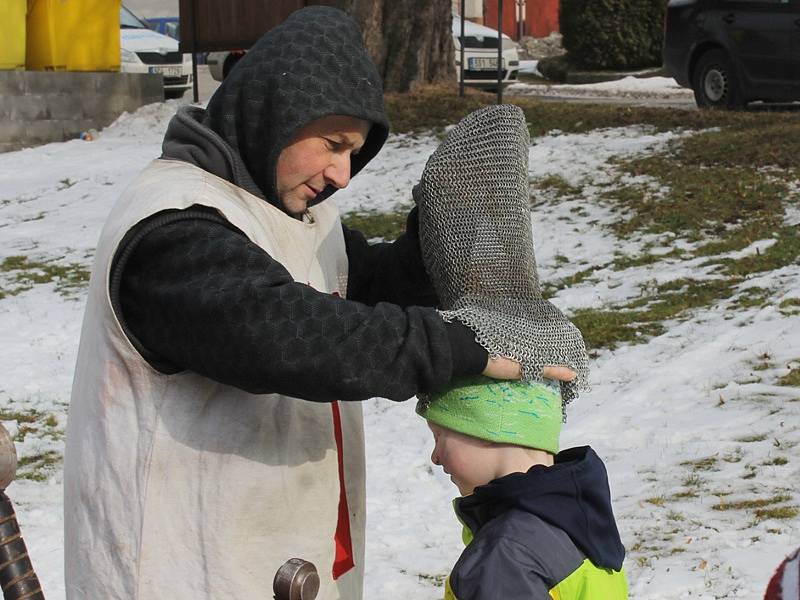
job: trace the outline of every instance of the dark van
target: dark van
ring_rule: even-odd
[[[783,102],[800,100],[800,0],[670,0],[667,7],[663,56],[665,69],[681,85],[693,89],[697,105],[702,108],[713,107],[731,109],[741,108],[751,101]]]

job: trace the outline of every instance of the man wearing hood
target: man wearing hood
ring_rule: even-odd
[[[465,325],[445,322],[433,307],[438,302],[420,260],[416,212],[410,213],[406,233],[392,244],[368,245],[361,234],[343,227],[330,197],[378,153],[388,134],[380,78],[364,49],[358,29],[344,13],[324,6],[300,10],[262,37],[222,84],[205,109],[182,107],[167,129],[161,158],[150,164],[122,195],[107,219],[96,252],[73,387],[66,443],[64,484],[67,599],[268,598],[274,573],[287,558],[300,557],[317,564],[321,579],[320,600],[361,598],[364,563],[365,498],[362,411],[359,401],[379,395],[397,401],[444,386],[454,376],[484,373],[495,377],[518,378],[519,364],[505,359],[491,360]]]

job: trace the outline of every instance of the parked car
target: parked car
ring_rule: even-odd
[[[178,41],[148,28],[145,22],[124,6],[120,9],[121,61],[121,71],[133,73],[155,73],[163,75],[165,97],[174,98],[182,96],[192,85],[192,72],[191,55],[178,52]]]
[[[464,78],[465,84],[486,89],[493,89],[497,87],[497,63],[498,31],[465,20],[465,63]],[[233,50],[235,51],[211,52],[206,59],[211,76],[218,81],[222,81],[245,52],[245,50]],[[519,69],[519,59],[516,43],[503,33],[501,40],[503,65],[502,78],[504,86],[516,81]],[[460,16],[454,14],[452,21],[452,34],[456,51],[454,60],[457,72],[460,65],[460,37],[461,25]]]
[[[702,108],[738,109],[753,101],[782,102],[800,100],[800,0],[670,0],[667,7],[663,55],[665,69],[681,86],[693,88],[697,105]]]
[[[502,80],[504,86],[516,82],[519,69],[518,45],[504,33],[498,42],[498,31],[494,29],[465,20],[464,25],[464,51],[465,57],[464,84],[485,89],[497,89],[497,55],[498,43],[502,43]],[[455,50],[455,62],[456,70],[460,75],[460,60],[461,48],[460,44],[461,22],[461,17],[454,13],[451,26]]]

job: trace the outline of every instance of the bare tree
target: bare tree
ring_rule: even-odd
[[[451,32],[451,0],[346,0],[345,8],[354,18],[362,30],[367,49],[383,78],[385,91],[402,92],[410,90],[420,85],[455,81],[454,48]]]

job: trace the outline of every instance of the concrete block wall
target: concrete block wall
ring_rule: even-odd
[[[121,73],[79,72],[5,71],[0,71],[0,153],[47,143],[77,138],[81,132],[107,126],[125,111],[131,112],[143,105],[164,100],[162,75]]]

